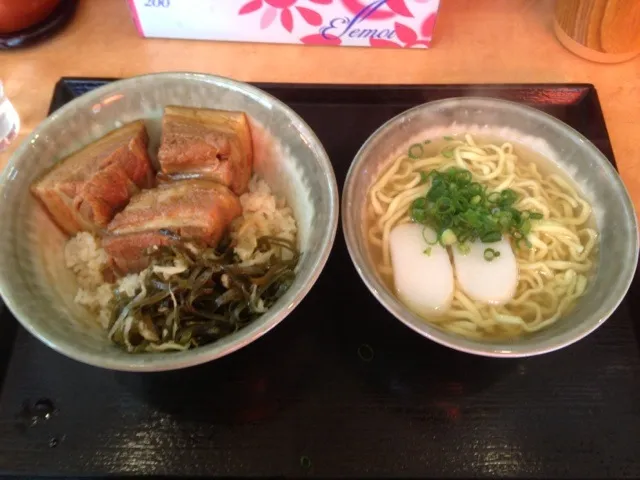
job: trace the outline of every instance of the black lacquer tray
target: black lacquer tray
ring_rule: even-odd
[[[486,476],[568,478],[640,476],[640,359],[636,334],[638,283],[608,322],[589,337],[561,351],[530,359],[514,360],[487,359],[455,352],[420,337],[389,315],[368,292],[353,269],[340,231],[327,267],[307,298],[280,326],[247,348],[207,365],[173,373],[139,374],[112,372],[82,365],[59,355],[24,332],[6,310],[1,314],[0,397],[0,475],[33,476],[106,476],[117,475],[329,477],[467,477]],[[595,89],[590,85],[531,85],[375,86],[259,85],[292,106],[312,126],[329,152],[340,186],[356,150],[374,129],[402,110],[427,101],[470,94],[505,98],[533,105],[569,123],[593,141],[613,163],[612,151]],[[56,85],[51,110],[108,80],[66,78]]]

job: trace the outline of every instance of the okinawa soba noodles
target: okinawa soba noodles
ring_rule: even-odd
[[[511,338],[547,327],[569,312],[586,289],[588,280],[594,269],[598,238],[591,215],[591,207],[565,178],[552,170],[541,170],[540,163],[519,157],[512,144],[478,144],[471,135],[460,138],[446,137],[441,141],[414,144],[383,171],[370,189],[367,208],[370,221],[367,232],[373,258],[383,279],[398,292],[398,263],[403,261],[415,270],[421,261],[443,266],[442,257],[436,262],[438,254],[449,260],[444,271],[415,271],[409,282],[431,281],[431,287],[446,288],[447,275],[451,276],[451,292],[444,308],[431,315],[413,310],[441,328],[470,338],[487,339]],[[410,260],[393,257],[393,235],[400,239],[400,230],[415,228],[422,227],[423,244],[418,256],[413,238],[414,251],[410,252],[411,240],[402,245],[402,256],[413,255]],[[500,289],[500,283],[514,282],[512,292],[506,285],[494,301],[483,301],[481,291],[487,286]],[[509,258],[513,259],[513,273],[509,269]],[[477,259],[482,256],[486,265]],[[405,224],[414,226],[397,228]]]

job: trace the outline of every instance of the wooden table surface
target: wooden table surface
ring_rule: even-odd
[[[63,33],[38,46],[12,52],[0,52],[0,78],[4,81],[6,92],[20,114],[22,126],[18,140],[24,139],[46,115],[54,83],[62,76],[124,77],[143,73],[165,71],[195,71],[213,73],[247,81],[392,84],[397,83],[426,83],[581,82],[594,84],[598,90],[621,174],[633,197],[636,209],[640,210],[640,58],[623,64],[607,65],[592,63],[575,56],[563,48],[555,38],[551,24],[552,0],[443,0],[432,50],[410,50],[253,44],[155,39],[143,39],[138,36],[124,0],[81,0],[76,17]],[[4,166],[18,141],[7,152],[0,154],[0,169]]]

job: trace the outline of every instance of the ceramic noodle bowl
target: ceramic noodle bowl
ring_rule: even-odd
[[[500,357],[522,357],[545,353],[565,347],[587,335],[605,322],[623,299],[634,276],[638,259],[638,229],[635,212],[628,193],[614,168],[599,150],[581,134],[562,122],[531,107],[496,99],[467,97],[436,101],[413,108],[390,120],[373,133],[358,152],[351,166],[345,182],[342,201],[343,227],[350,255],[361,278],[378,301],[396,318],[423,336],[454,349],[481,355]],[[375,266],[368,238],[368,192],[386,166],[401,155],[407,153],[409,146],[428,139],[459,138],[466,132],[478,138],[498,139],[494,143],[510,142],[518,154],[518,146],[535,153],[551,170],[556,169],[572,181],[592,208],[592,217],[598,232],[599,246],[585,291],[577,300],[575,307],[549,326],[511,338],[492,338],[473,339],[441,329],[412,311],[396,295],[394,289]],[[539,165],[544,176],[544,165]]]

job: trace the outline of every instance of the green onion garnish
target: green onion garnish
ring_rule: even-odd
[[[445,229],[440,236],[440,241],[443,246],[447,246],[452,245],[457,242],[457,238],[454,232],[450,229]]]
[[[422,145],[418,143],[414,144],[409,147],[408,154],[409,158],[414,159],[418,159],[423,157],[424,155],[424,149]]]
[[[311,468],[312,464],[311,460],[309,457],[305,456],[301,456],[300,459],[300,464],[302,468],[307,469]]]
[[[423,171],[420,171],[420,180],[421,178],[420,184],[423,184],[427,182],[429,178],[429,177],[427,173]]]
[[[446,141],[453,141],[454,139],[454,137],[450,136],[445,136],[442,138]]]
[[[451,150],[445,150],[440,154],[446,158],[453,158],[453,151]]]
[[[461,254],[466,255],[470,252],[470,248],[468,244],[457,243],[457,247]]]
[[[430,246],[435,245],[438,243],[438,239],[437,238],[433,241],[431,241],[425,236],[426,228],[425,226],[422,231],[422,236],[425,241],[426,244]],[[419,221],[418,223],[420,223]]]
[[[426,177],[431,180],[431,187],[425,196],[415,199],[411,204],[409,213],[414,222],[433,228],[438,233],[437,242],[444,246],[472,242],[478,239],[486,243],[499,242],[504,234],[510,235],[515,241],[518,248],[522,242],[530,247],[527,237],[531,230],[533,222],[544,217],[541,213],[530,211],[520,211],[513,206],[519,198],[515,191],[509,189],[493,192],[487,192],[486,187],[473,181],[471,172],[457,167],[452,167],[443,172],[432,170]]]
[[[491,248],[486,248],[484,251],[484,259],[487,261],[492,261],[496,258],[500,256],[500,252]]]
[[[423,143],[426,145],[431,143],[431,140],[425,140]]]

